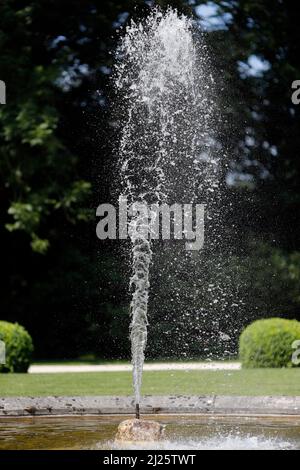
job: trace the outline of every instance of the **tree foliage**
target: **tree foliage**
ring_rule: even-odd
[[[154,272],[149,351],[152,355],[175,354],[174,335],[187,347],[182,348],[187,355],[218,354],[235,351],[238,335],[244,325],[261,316],[299,317],[299,294],[300,138],[299,134],[300,108],[291,103],[291,83],[300,77],[300,34],[294,2],[277,0],[209,1],[210,10],[203,10],[204,1],[82,0],[7,0],[0,3],[0,79],[5,81],[7,89],[7,105],[0,105],[1,240],[4,251],[2,263],[6,278],[1,287],[1,317],[24,324],[33,336],[37,354],[41,356],[75,356],[87,352],[109,356],[128,355],[128,268],[123,261],[122,251],[110,244],[100,245],[95,236],[95,208],[101,202],[115,198],[110,183],[115,172],[114,147],[117,126],[112,113],[112,95],[110,84],[114,48],[123,27],[130,19],[145,16],[154,2],[164,8],[170,5],[194,16],[195,21],[203,25],[220,85],[220,108],[223,114],[222,144],[230,157],[230,171],[224,178],[224,218],[228,223],[223,244],[224,256],[222,269],[216,272],[214,256],[210,256],[202,262],[195,260],[190,275],[184,266],[178,279],[162,283]],[[222,275],[219,281],[229,293],[225,316],[211,306],[210,279]],[[241,299],[238,310],[231,300],[233,293]],[[181,290],[181,299],[173,304],[170,299]],[[197,308],[192,312],[187,308],[192,299]],[[168,253],[160,262],[170,266]],[[223,333],[223,341],[219,342],[219,332]]]

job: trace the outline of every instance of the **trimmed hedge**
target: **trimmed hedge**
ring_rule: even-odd
[[[292,355],[294,351],[292,348],[293,341],[300,340],[300,322],[293,320],[289,320],[278,318],[273,318],[255,321],[242,332],[239,343],[239,353],[240,359],[244,368],[272,368],[295,367],[292,361]]]
[[[6,351],[6,364],[0,364],[0,372],[27,372],[30,364],[33,351],[33,343],[31,337],[24,327],[16,323],[15,324],[4,321],[0,321],[0,340],[4,342]]]

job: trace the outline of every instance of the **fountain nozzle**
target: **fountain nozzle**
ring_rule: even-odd
[[[136,419],[140,419],[140,408],[138,403],[137,402],[135,411]]]

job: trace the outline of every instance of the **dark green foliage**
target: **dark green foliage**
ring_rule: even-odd
[[[87,353],[108,357],[128,357],[129,296],[127,287],[130,273],[119,245],[97,241],[95,234],[95,208],[102,202],[112,202],[116,196],[111,187],[115,171],[114,145],[117,141],[119,126],[112,115],[110,79],[114,51],[121,27],[132,18],[147,16],[150,4],[176,7],[187,13],[192,10],[198,22],[197,7],[207,0],[159,0],[155,2],[140,0],[71,0],[27,1],[7,0],[0,3],[0,78],[7,84],[7,104],[0,107],[0,236],[2,249],[1,266],[5,276],[0,289],[2,318],[25,325],[31,331],[38,357],[74,357]],[[300,107],[291,103],[291,82],[300,78],[300,31],[295,2],[275,0],[260,2],[256,0],[226,1],[216,0],[216,17],[222,20],[223,27],[211,28],[205,33],[218,71],[219,103],[224,116],[220,139],[225,152],[230,156],[230,169],[235,176],[233,186],[224,185],[223,198],[220,202],[223,230],[214,251],[201,253],[175,274],[172,265],[173,255],[168,255],[151,271],[150,320],[148,354],[152,356],[186,356],[227,355],[236,352],[238,337],[244,325],[260,317],[283,315],[289,318],[299,318],[300,241]],[[270,63],[269,69],[256,74],[240,74],[240,63],[246,64],[252,54]],[[210,290],[213,283],[222,286],[223,291]],[[223,253],[221,266],[216,266],[219,251]],[[160,277],[160,266],[169,277]],[[212,304],[217,297],[221,304]],[[211,236],[207,225],[206,237]]]
[[[27,372],[31,361],[33,350],[33,343],[31,337],[24,327],[16,323],[14,324],[4,321],[0,321],[0,340],[4,342],[6,354],[6,364],[0,364],[0,372],[17,372],[22,373]]]
[[[257,320],[246,328],[241,335],[240,339],[239,354],[242,362],[242,366],[246,368],[272,368],[293,367],[292,356],[294,351],[293,347],[293,343],[300,340],[300,322],[293,320],[289,320],[278,318],[270,318],[272,319]]]

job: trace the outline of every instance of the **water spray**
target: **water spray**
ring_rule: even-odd
[[[121,190],[121,196],[127,198],[129,208],[135,204],[146,205],[156,204],[191,203],[201,196],[208,203],[216,190],[216,177],[218,170],[218,159],[216,155],[212,155],[214,104],[212,97],[213,82],[206,45],[201,39],[195,40],[193,21],[170,8],[165,13],[155,7],[146,19],[140,23],[132,22],[126,29],[126,33],[121,41],[116,55],[117,61],[115,68],[115,87],[121,98],[122,133],[118,150]],[[136,210],[129,216],[128,231],[131,242],[131,259],[132,273],[130,281],[130,289],[132,296],[130,307],[131,321],[130,327],[135,413],[136,419],[140,419],[141,387],[147,337],[148,317],[148,304],[150,288],[150,270],[153,259],[153,244],[151,238],[151,224],[148,215],[144,216],[142,210]],[[139,427],[144,420],[140,420]]]

